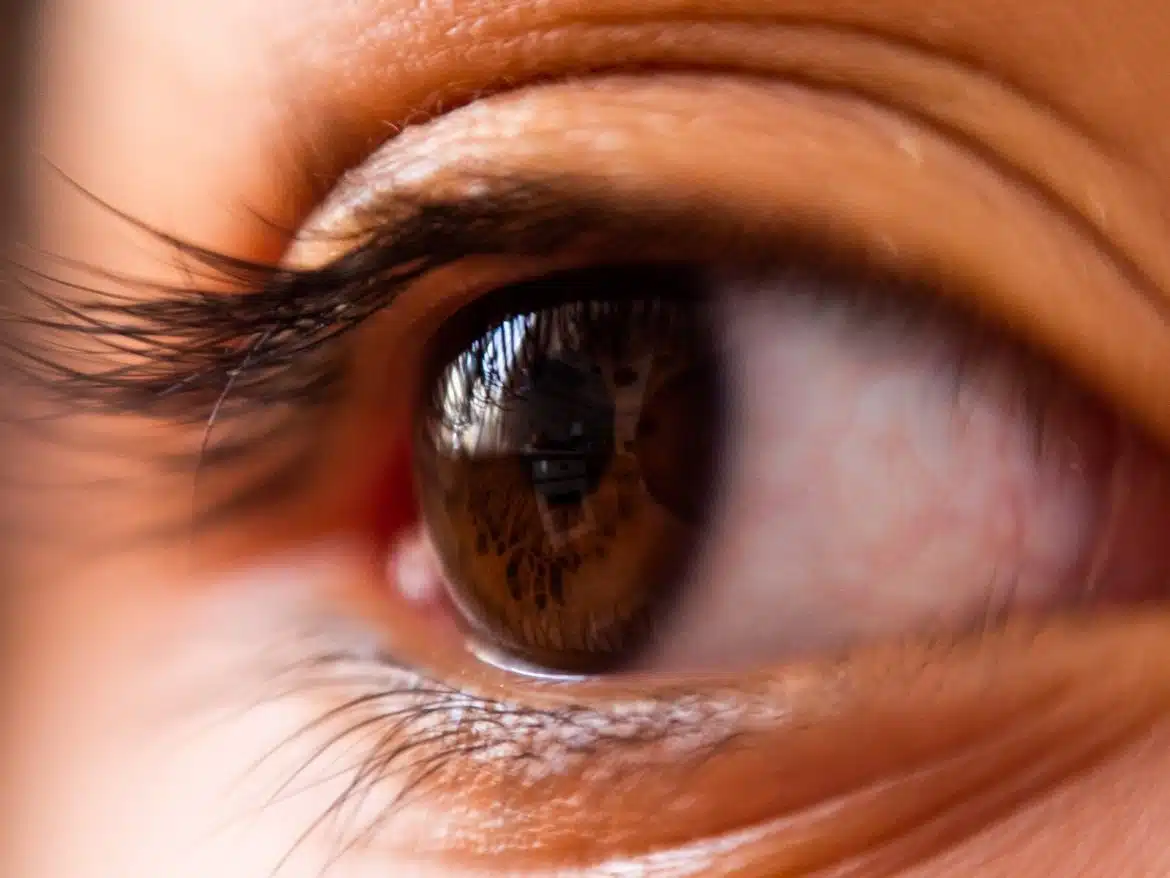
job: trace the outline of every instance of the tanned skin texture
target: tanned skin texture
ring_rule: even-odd
[[[19,622],[8,648],[4,810],[10,878],[328,875],[836,875],[1113,878],[1170,875],[1170,615],[1158,605],[990,621],[973,634],[916,632],[830,657],[768,660],[716,678],[644,674],[556,686],[475,661],[460,650],[446,608],[409,606],[349,537],[365,526],[358,488],[387,465],[412,405],[420,341],[464,297],[523,273],[496,263],[428,280],[355,343],[365,376],[324,441],[334,463],[298,496],[196,538],[134,540],[137,526],[185,509],[191,486],[151,456],[171,435],[156,422],[65,414],[51,443],[13,439],[11,469],[61,477],[66,488],[11,489],[3,504],[18,514],[12,610]],[[388,177],[426,192],[451,191],[469,161],[500,177],[600,180],[613,198],[661,196],[813,218],[884,263],[909,265],[1040,347],[1163,446],[1170,436],[1170,7],[1158,0],[477,0],[450,4],[411,0],[58,0],[45,5],[28,85],[22,232],[42,251],[111,273],[184,287],[200,263],[126,217],[200,247],[257,262],[321,260],[331,245],[293,240],[343,174],[379,152]],[[405,799],[402,776],[370,784],[369,737],[317,757],[362,715],[314,721],[364,691],[333,685],[341,671],[321,658],[320,617],[346,619],[436,680],[507,703],[490,759],[462,751]],[[589,740],[594,776],[569,757],[541,756],[542,773],[522,768],[508,742],[549,743],[516,718],[571,705],[613,731]],[[690,745],[669,734],[615,743],[622,704],[667,704],[693,691]],[[698,738],[734,730],[697,759]],[[85,444],[100,435],[117,453],[96,455]],[[429,726],[417,720],[409,733],[425,743]]]

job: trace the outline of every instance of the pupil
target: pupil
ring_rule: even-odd
[[[579,505],[599,487],[613,460],[615,427],[615,404],[598,369],[583,357],[556,355],[541,358],[532,365],[525,380],[515,391],[517,429],[523,437],[522,453],[531,487],[551,505]]]

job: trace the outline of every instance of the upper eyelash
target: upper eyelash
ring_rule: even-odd
[[[245,409],[248,403],[301,402],[320,399],[339,377],[337,362],[317,355],[393,302],[404,290],[429,273],[472,256],[550,257],[585,239],[600,239],[617,259],[650,244],[685,254],[695,247],[746,262],[789,263],[834,275],[891,276],[890,266],[872,271],[873,255],[787,216],[749,229],[741,219],[708,207],[699,214],[693,205],[662,202],[625,205],[606,198],[603,188],[589,181],[495,180],[476,196],[430,199],[404,192],[360,216],[352,249],[322,267],[305,269],[253,262],[203,248],[146,225],[103,203],[103,208],[172,249],[187,276],[202,277],[207,283],[182,286],[162,284],[46,256],[45,266],[11,263],[11,273],[25,300],[6,319],[34,331],[7,343],[8,364],[16,373],[72,409],[202,422],[218,405],[222,416]],[[230,381],[231,400],[219,399]]]
[[[75,410],[202,421],[217,407],[224,416],[248,403],[303,402],[320,398],[338,377],[325,358],[314,361],[315,370],[301,368],[310,356],[325,349],[388,305],[405,289],[429,272],[472,255],[507,254],[548,255],[576,237],[583,225],[596,226],[596,212],[578,203],[569,209],[527,187],[511,187],[508,191],[475,200],[428,202],[401,196],[380,213],[362,218],[367,229],[353,236],[357,246],[324,267],[301,269],[250,262],[189,244],[124,217],[170,247],[210,281],[204,286],[169,286],[105,272],[98,268],[48,259],[49,269],[14,263],[13,278],[25,294],[25,306],[8,317],[35,334],[8,344],[9,365],[41,391],[46,391]],[[78,272],[88,283],[67,279],[69,271]],[[230,382],[230,400],[219,399]]]
[[[609,215],[587,198],[543,186],[509,181],[496,186],[492,194],[471,199],[428,200],[404,194],[361,217],[349,251],[320,268],[303,269],[252,262],[194,245],[147,225],[94,198],[102,209],[173,251],[191,285],[177,286],[123,275],[45,254],[8,267],[19,294],[3,318],[16,326],[0,348],[8,374],[23,380],[35,403],[36,418],[6,417],[6,426],[45,433],[55,418],[79,413],[144,416],[162,423],[195,426],[203,432],[196,448],[181,453],[151,450],[152,461],[166,469],[193,470],[195,485],[209,468],[235,468],[263,455],[273,435],[297,436],[306,447],[315,431],[294,429],[295,418],[322,416],[343,386],[347,365],[344,338],[427,273],[472,255],[546,255],[561,249],[588,228],[603,228]],[[288,475],[308,472],[311,448],[303,447],[292,462],[277,463],[224,496],[206,504],[193,502],[190,516],[135,536],[135,541],[171,538],[246,512],[295,487]],[[86,443],[106,441],[88,430]]]
[[[208,468],[236,468],[264,455],[273,433],[302,434],[304,444],[320,431],[294,429],[295,418],[325,416],[343,388],[349,367],[345,337],[392,303],[404,290],[429,273],[473,256],[547,258],[577,247],[604,247],[601,257],[610,262],[645,259],[648,249],[671,258],[701,254],[740,265],[789,265],[824,276],[891,280],[905,272],[874,260],[879,256],[813,223],[783,214],[750,223],[724,206],[654,198],[616,199],[597,181],[586,179],[480,179],[474,195],[440,198],[401,192],[356,216],[351,249],[325,266],[306,269],[254,262],[203,248],[149,226],[84,192],[115,218],[148,235],[173,252],[190,285],[169,285],[45,255],[8,266],[21,295],[3,317],[21,331],[9,332],[1,349],[8,375],[22,379],[35,402],[39,426],[64,414],[134,415],[202,430],[197,447],[176,455],[152,451],[166,468],[194,469],[196,483]],[[165,525],[142,538],[171,539],[177,531],[218,523],[225,515],[262,507],[267,497],[292,488],[280,464],[227,497],[193,508],[190,519]],[[96,441],[96,432],[86,431],[84,442]]]

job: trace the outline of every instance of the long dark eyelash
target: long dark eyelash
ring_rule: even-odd
[[[191,420],[205,420],[231,379],[231,399],[220,406],[222,415],[252,403],[297,402],[320,399],[339,378],[339,368],[302,368],[314,353],[326,348],[389,304],[412,283],[433,270],[469,256],[489,254],[547,254],[566,244],[583,225],[597,227],[592,209],[579,205],[567,214],[558,203],[555,213],[538,191],[524,187],[476,201],[425,202],[403,196],[385,210],[365,218],[366,232],[355,235],[353,250],[320,268],[300,269],[249,262],[186,243],[127,217],[122,218],[169,246],[207,282],[203,286],[175,287],[104,272],[97,268],[49,258],[49,270],[26,264],[14,266],[16,279],[33,308],[9,317],[35,331],[33,338],[10,346],[9,354],[19,373],[76,410]]]
[[[491,181],[482,195],[433,199],[405,193],[361,217],[349,251],[324,267],[301,269],[249,261],[190,244],[102,204],[104,209],[172,249],[192,284],[176,287],[47,256],[11,265],[25,303],[6,318],[32,331],[8,346],[9,363],[38,389],[75,410],[204,421],[231,379],[231,400],[223,415],[254,403],[297,402],[321,399],[345,369],[336,359],[314,357],[393,302],[401,292],[427,273],[469,257],[498,255],[548,257],[583,239],[603,239],[610,250],[623,255],[649,244],[684,252],[691,246],[747,261],[761,259],[772,265],[789,253],[794,263],[833,274],[869,270],[875,255],[849,247],[809,219],[778,218],[755,229],[709,205],[696,220],[696,205],[657,203],[615,205],[590,181]]]
[[[484,199],[427,201],[403,195],[378,212],[365,215],[347,253],[320,268],[300,269],[246,261],[185,242],[99,203],[102,209],[172,249],[191,285],[174,286],[122,275],[44,254],[9,265],[20,296],[4,318],[17,327],[1,349],[9,375],[20,378],[43,414],[14,426],[48,433],[59,414],[138,415],[163,423],[199,427],[204,434],[194,450],[154,453],[162,468],[198,473],[210,467],[247,462],[275,433],[300,433],[289,418],[321,416],[342,389],[348,365],[344,337],[382,309],[419,278],[440,267],[477,254],[545,254],[559,249],[585,226],[599,227],[601,212],[586,201],[570,202],[538,187],[509,186]],[[207,509],[201,520],[218,521],[225,511],[242,510],[268,496],[280,479],[274,474]]]
[[[360,217],[346,253],[323,267],[304,269],[248,261],[191,244],[97,202],[106,211],[172,250],[188,285],[167,285],[40,253],[9,265],[20,295],[2,319],[17,326],[0,349],[8,375],[21,380],[41,415],[17,426],[50,431],[59,415],[139,415],[164,425],[196,428],[194,442],[149,451],[165,469],[197,473],[247,464],[266,452],[278,432],[304,443],[321,431],[301,428],[320,423],[344,389],[350,365],[345,338],[426,274],[473,256],[549,257],[579,246],[603,248],[606,260],[643,259],[648,251],[710,255],[742,265],[791,263],[831,275],[891,276],[880,256],[853,245],[806,217],[775,216],[750,224],[715,205],[611,198],[594,180],[527,181],[486,179],[473,194],[432,199],[404,193]],[[272,494],[245,484],[231,497],[212,500],[194,520],[162,526],[159,536],[168,540],[176,530],[219,522],[222,508],[244,512]],[[99,430],[67,441],[101,442]]]

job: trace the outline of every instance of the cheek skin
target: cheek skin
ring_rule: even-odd
[[[1170,277],[1164,243],[1170,178],[1163,60],[1168,16],[1154,3],[941,3],[926,17],[917,0],[872,4],[840,2],[584,2],[438,4],[299,5],[275,21],[263,3],[120,4],[103,0],[55,3],[44,62],[49,69],[40,150],[118,208],[218,249],[275,259],[286,242],[273,228],[295,228],[309,205],[312,186],[291,183],[281,168],[301,118],[354,134],[320,161],[347,164],[419,105],[442,104],[452,81],[474,89],[509,77],[640,58],[702,64],[696,46],[724,46],[721,57],[839,59],[818,74],[828,84],[886,89],[922,106],[959,108],[938,127],[974,134],[993,153],[1023,143],[1017,164],[1041,174],[1153,279]],[[681,843],[732,812],[745,820],[788,814],[789,821],[731,850],[700,846],[683,860],[712,874],[802,874],[829,862],[862,874],[1010,876],[1169,874],[1163,827],[1170,824],[1168,621],[1152,613],[1057,634],[990,636],[975,649],[984,664],[958,649],[859,656],[841,670],[783,668],[760,673],[782,690],[821,690],[826,679],[845,680],[844,693],[871,692],[867,709],[833,703],[767,730],[760,749],[712,770],[710,792],[666,839],[645,807],[582,813],[572,802],[575,783],[537,787],[513,834],[494,832],[481,813],[466,834],[466,846],[486,857],[513,839],[533,861],[550,833],[565,842],[540,864],[572,859],[599,839],[623,837],[630,847]],[[294,701],[269,710],[217,716],[213,732],[166,742],[157,716],[203,684],[222,696],[232,649],[297,639],[271,627],[298,575],[276,573],[278,592],[234,580],[198,590],[243,623],[228,636],[177,600],[188,589],[182,549],[144,551],[96,569],[38,568],[22,546],[23,589],[16,602],[13,782],[5,791],[17,878],[216,874],[232,878],[265,876],[338,789],[329,783],[237,823],[238,833],[217,834],[225,787],[328,702]],[[1076,299],[1079,332],[1043,336],[1169,435],[1165,398],[1169,340],[1156,319],[1122,294],[1116,308]],[[110,268],[155,276],[172,268],[171,254],[132,239],[106,215],[49,186],[35,191],[44,247]],[[971,77],[900,76],[908,67],[872,67],[865,46],[830,42],[800,56],[807,33],[763,34],[751,23],[784,16],[881,32],[977,62]],[[404,631],[401,643],[467,683],[541,704],[558,694],[472,667],[426,642],[426,627],[404,611],[386,630]],[[857,222],[902,216],[903,245],[939,218],[902,192],[853,211]],[[1109,265],[1072,247],[1049,253],[1071,290],[1085,292],[1089,275],[1111,278],[1094,289],[1121,289]],[[1009,289],[1043,290],[1046,274],[1034,250],[1006,244],[996,258]],[[410,873],[409,842],[436,828],[411,824],[406,847],[346,863],[345,877]],[[997,229],[993,212],[947,218],[968,223],[969,263],[983,265]],[[96,528],[110,508],[84,498],[69,509],[43,497],[28,506],[51,524],[70,513]],[[735,12],[746,26],[718,39],[700,27],[671,30],[662,22]],[[1050,109],[1029,115],[1010,102],[977,102],[997,77]],[[510,143],[553,165],[571,150],[519,131]],[[1041,691],[1066,698],[1052,717],[1008,709]],[[378,618],[370,579],[334,596]],[[573,694],[601,705],[642,691],[602,683]],[[925,751],[934,755],[918,786],[886,783]],[[329,842],[280,874],[319,876]],[[1008,668],[990,689],[959,685],[979,668]],[[582,127],[567,105],[543,115],[547,128]],[[679,781],[666,760],[645,782],[649,792]],[[1150,534],[1126,520],[1115,538],[1147,548]],[[1055,298],[1038,295],[1032,309],[1067,327]],[[1060,112],[1077,117],[1081,138],[1048,123]],[[317,73],[306,87],[274,57]],[[845,192],[864,193],[868,175],[860,167]],[[638,173],[654,163],[656,148],[631,158]],[[655,25],[640,35],[613,22],[634,19]],[[304,753],[293,752],[272,773],[287,772]],[[487,121],[473,135],[495,150]],[[947,812],[957,788],[965,791],[962,807]],[[1099,60],[1098,75],[1084,76],[1086,59]],[[697,175],[678,164],[675,182]],[[1005,739],[982,736],[997,724]],[[773,693],[777,713],[791,703]]]

